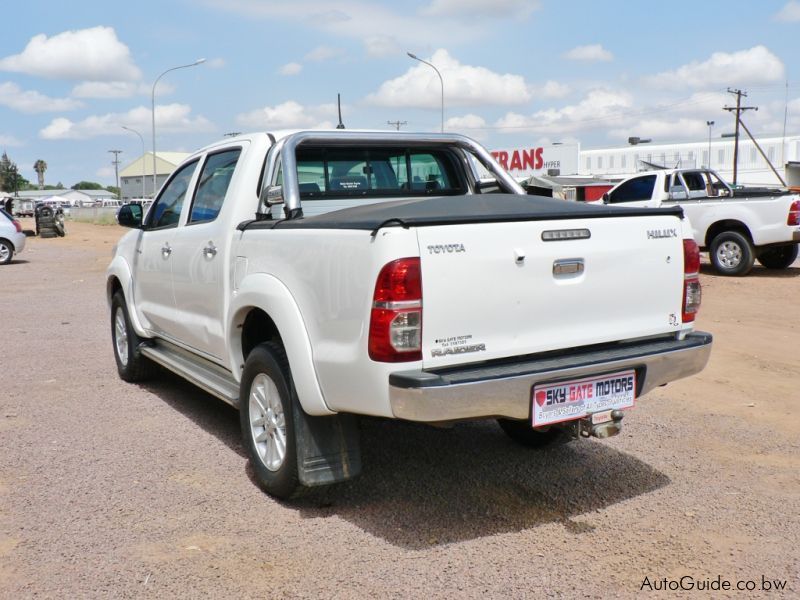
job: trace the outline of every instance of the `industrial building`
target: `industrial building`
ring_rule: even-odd
[[[119,176],[122,200],[129,200],[135,198],[150,198],[154,196],[153,183],[153,152],[146,152],[143,156],[139,157],[120,171]],[[174,152],[166,152],[156,151],[156,190],[158,190],[180,163],[188,157],[190,153]]]

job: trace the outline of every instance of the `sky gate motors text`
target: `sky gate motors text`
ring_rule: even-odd
[[[597,397],[620,394],[634,389],[635,384],[633,375],[608,380],[583,383],[551,388],[546,391],[546,400],[545,405],[550,406],[563,403],[580,401]]]

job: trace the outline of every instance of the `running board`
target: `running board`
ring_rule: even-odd
[[[229,371],[205,359],[196,356],[176,346],[162,341],[142,343],[137,350],[144,356],[156,363],[177,374],[198,387],[233,406],[238,408],[239,400],[239,385],[232,377]]]

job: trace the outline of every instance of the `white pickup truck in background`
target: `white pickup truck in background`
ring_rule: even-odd
[[[106,277],[114,353],[120,377],[133,382],[152,375],[155,362],[240,409],[243,438],[258,482],[269,493],[286,499],[304,488],[345,480],[361,470],[356,414],[439,424],[470,419],[498,419],[503,430],[522,445],[541,446],[566,437],[606,437],[619,433],[624,410],[653,388],[701,371],[709,357],[712,336],[692,329],[700,301],[699,252],[679,208],[648,209],[590,206],[527,195],[479,144],[463,136],[377,132],[310,131],[241,135],[204,148],[187,159],[168,179],[144,218],[140,204],[121,208],[119,222],[134,229],[118,242]],[[499,193],[482,193],[474,160],[494,175]]]
[[[786,269],[797,259],[800,240],[800,196],[783,189],[756,188],[733,189],[711,169],[668,169],[641,173],[622,181],[603,196],[602,202],[614,205],[652,207],[680,206],[691,223],[695,241],[703,250],[707,250],[714,268],[722,275],[745,275],[750,272],[755,259],[769,269]]]

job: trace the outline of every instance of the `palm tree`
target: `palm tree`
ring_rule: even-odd
[[[40,159],[35,162],[33,169],[37,172],[38,180],[38,186],[40,190],[44,189],[44,174],[47,168],[47,164],[44,160]]]

